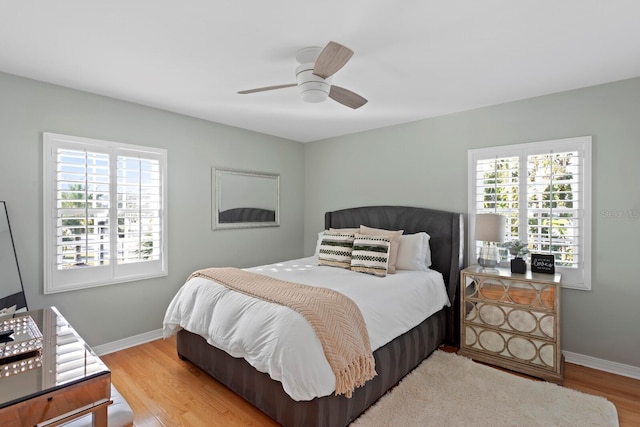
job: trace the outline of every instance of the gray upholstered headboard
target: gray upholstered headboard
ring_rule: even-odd
[[[325,229],[334,228],[359,227],[360,225],[391,230],[404,230],[404,234],[410,234],[423,231],[431,236],[430,242],[432,257],[432,264],[431,268],[442,273],[446,284],[448,293],[452,306],[450,321],[450,341],[457,343],[459,315],[459,289],[460,271],[463,265],[464,239],[464,230],[463,215],[458,213],[414,207],[392,206],[368,206],[339,210],[325,213]]]

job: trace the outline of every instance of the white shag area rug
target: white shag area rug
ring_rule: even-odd
[[[618,426],[617,410],[611,402],[601,396],[594,396],[546,382],[527,379],[474,362],[468,358],[440,351],[436,351],[395,387],[350,425],[350,427],[387,427],[400,426],[404,427],[451,426],[489,426],[493,427],[510,426],[526,427],[577,426],[581,427],[592,426]]]

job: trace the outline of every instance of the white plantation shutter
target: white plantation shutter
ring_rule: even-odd
[[[499,212],[507,217],[506,224],[507,233],[514,239],[518,238],[519,232],[520,168],[519,157],[514,156],[508,157],[499,157],[484,159],[480,159],[476,162],[475,181],[475,192],[474,201],[476,214]]]
[[[580,154],[576,151],[552,153],[528,156],[528,163],[529,177],[527,185],[527,205],[528,241],[533,252],[554,254],[556,266],[563,267],[579,267],[581,254],[580,250],[581,224],[584,211],[581,207],[581,201],[580,183],[583,178],[580,166]]]
[[[69,290],[166,275],[166,194],[166,150],[55,134],[44,133],[44,168],[45,293]]]
[[[477,258],[481,243],[474,240],[474,215],[481,213],[498,213],[507,217],[507,225],[505,229],[505,242],[517,239],[526,242],[532,253],[554,254],[556,270],[562,274],[563,286],[590,290],[590,233],[591,137],[580,137],[567,139],[480,149],[469,151],[469,259],[472,264]],[[500,254],[505,260],[504,266],[508,265],[508,251],[504,248]]]
[[[150,260],[159,260],[161,253],[160,247],[162,230],[161,223],[161,177],[159,161],[137,157],[118,156],[118,165],[117,169],[118,181],[117,185],[118,223],[117,244],[118,248],[117,259],[119,263],[140,262]]]
[[[82,151],[60,148],[56,154],[56,218],[57,256],[56,263],[58,269],[72,268],[81,265],[94,266],[110,262],[108,254],[105,250],[109,243],[108,223],[109,211],[109,156],[105,153]]]

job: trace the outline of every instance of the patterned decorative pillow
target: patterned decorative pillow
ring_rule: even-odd
[[[318,264],[323,265],[350,269],[351,265],[351,262],[354,238],[355,238],[355,233],[345,233],[338,231],[324,231],[318,254]]]
[[[403,234],[403,230],[389,230],[373,228],[362,225],[360,227],[360,234],[369,235],[383,236],[391,238],[391,246],[389,255],[389,259],[388,274],[396,274],[396,265],[398,253],[398,249],[400,241],[400,238]]]
[[[380,236],[356,234],[354,239],[351,263],[351,270],[374,275],[381,277],[385,277],[388,271],[391,240],[391,236]]]

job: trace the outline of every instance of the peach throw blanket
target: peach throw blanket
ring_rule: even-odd
[[[232,290],[270,302],[288,307],[302,315],[310,324],[321,342],[325,356],[336,378],[336,395],[343,394],[350,398],[353,390],[376,376],[375,364],[365,323],[359,308],[351,299],[340,293],[330,289],[299,284],[285,281],[235,268],[209,268],[194,272],[190,277],[203,277],[214,281]]]

